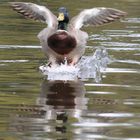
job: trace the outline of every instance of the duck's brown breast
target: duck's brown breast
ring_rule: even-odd
[[[65,55],[70,53],[76,46],[76,41],[74,37],[70,36],[67,32],[63,31],[59,31],[61,32],[57,32],[49,37],[48,40],[48,46],[57,53],[61,55]]]

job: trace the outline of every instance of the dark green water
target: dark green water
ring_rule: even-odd
[[[57,8],[61,6],[65,6],[69,9],[71,17],[79,13],[81,9],[103,6],[117,8],[128,13],[127,17],[114,23],[104,26],[95,28],[91,27],[85,28],[91,37],[88,43],[87,51],[85,55],[90,55],[94,49],[94,46],[104,46],[107,50],[110,56],[114,58],[115,62],[111,63],[104,74],[100,83],[96,83],[94,80],[90,79],[83,81],[80,80],[67,82],[57,81],[46,81],[39,71],[39,67],[46,62],[46,60],[40,48],[38,40],[36,36],[46,25],[28,20],[26,20],[21,16],[12,10],[8,5],[9,0],[1,0],[0,3],[0,140],[99,140],[140,140],[140,1],[138,0],[86,0],[68,1],[64,0],[60,1],[44,0],[25,1],[28,2],[33,2],[39,4],[46,5],[55,13],[57,13]]]

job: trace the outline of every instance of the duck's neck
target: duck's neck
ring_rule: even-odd
[[[58,29],[61,30],[67,30],[67,23],[63,21],[59,21],[58,24]]]

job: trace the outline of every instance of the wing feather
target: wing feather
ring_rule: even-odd
[[[70,26],[71,24],[74,28],[79,29],[84,25],[91,25],[96,26],[101,25],[107,23],[109,23],[121,18],[122,17],[126,15],[126,13],[122,11],[115,9],[111,8],[97,7],[99,8],[86,9],[81,12],[75,17],[74,16],[70,22]]]
[[[48,27],[56,26],[57,24],[57,18],[49,9],[44,6],[42,6],[32,3],[16,2],[10,2],[10,4],[14,10],[23,15],[24,15],[24,17],[31,19],[40,21],[48,24]]]

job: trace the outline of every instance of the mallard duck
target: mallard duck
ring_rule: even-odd
[[[14,10],[15,10],[19,13],[23,14],[26,18],[28,18],[41,21],[42,22],[47,23],[47,28],[43,29],[38,35],[38,37],[41,43],[43,52],[45,53],[49,60],[49,66],[53,65],[54,64],[60,64],[64,62],[65,59],[69,65],[75,65],[79,60],[84,53],[85,52],[85,48],[88,38],[88,34],[80,29],[85,25],[91,25],[96,26],[112,22],[122,17],[127,14],[126,13],[122,11],[115,9],[111,8],[99,7],[90,9],[86,9],[82,11],[76,16],[69,20],[69,15],[67,9],[64,7],[60,7],[58,10],[58,17],[55,16],[49,9],[44,6],[42,6],[32,3],[16,2],[12,2],[10,3]]]

